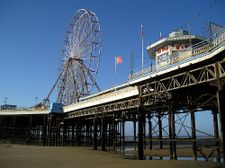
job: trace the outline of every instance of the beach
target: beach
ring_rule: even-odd
[[[145,168],[149,167],[154,168],[154,167],[161,168],[172,168],[174,167],[191,168],[189,167],[196,168],[206,167],[211,168],[218,167],[222,167],[222,165],[214,162],[197,161],[165,160],[134,160],[126,159],[121,155],[109,152],[95,151],[90,147],[48,147],[40,146],[20,145],[4,144],[0,144],[0,168],[42,168],[46,167],[51,168],[136,168],[138,167]]]

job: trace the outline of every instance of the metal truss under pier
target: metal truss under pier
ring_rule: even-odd
[[[3,143],[24,144],[29,144],[46,145],[46,142],[48,138],[47,136],[48,126],[48,115],[46,114],[37,114],[33,115],[29,114],[30,115],[1,115],[0,118],[0,142]]]
[[[53,114],[48,111],[39,111],[36,110],[32,111],[27,111],[19,112],[7,111],[1,112],[0,119],[0,142],[2,143],[25,144],[45,145],[43,146],[49,145],[57,145],[61,144],[59,143],[60,139],[57,138],[61,136],[57,133],[61,130],[57,130],[59,129],[60,122],[62,117],[61,113],[59,118],[57,114]]]
[[[224,118],[224,103],[225,60],[224,58],[225,52],[222,52],[215,58],[174,71],[142,82],[138,83],[138,87],[139,95],[121,100],[81,109],[65,113],[63,122],[64,130],[64,144],[71,145],[86,145],[93,146],[95,150],[100,146],[103,151],[108,150],[119,151],[126,155],[126,146],[130,145],[137,149],[137,153],[134,152],[136,157],[141,160],[145,158],[149,154],[150,158],[157,156],[157,151],[167,150],[171,159],[176,159],[180,156],[191,156],[196,161],[200,156],[205,160],[215,160],[219,162],[224,159],[224,145],[224,130],[223,126]],[[197,128],[198,122],[196,115],[200,115],[204,113],[208,113],[210,117],[207,124],[213,128],[212,133],[208,133]],[[133,139],[126,140],[126,126],[124,125],[129,122],[133,124]],[[189,152],[182,152],[183,147],[188,148]],[[151,155],[151,151],[156,154]],[[162,159],[162,154],[158,154]]]

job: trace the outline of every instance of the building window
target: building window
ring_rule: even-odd
[[[158,57],[158,66],[161,66],[166,65],[170,63],[170,59],[168,53],[169,52],[163,54],[159,56]]]

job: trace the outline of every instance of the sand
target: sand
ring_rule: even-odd
[[[194,161],[186,161],[154,160],[142,160],[144,161],[136,160],[131,160],[125,159],[120,155],[114,153],[98,151],[95,151],[90,148],[80,147],[47,147],[39,146],[17,145],[12,145],[0,144],[0,168],[46,168],[44,167],[53,168],[139,168],[137,167],[144,168],[165,168],[180,167],[185,168],[218,167],[222,167],[222,164],[212,163],[214,162]]]

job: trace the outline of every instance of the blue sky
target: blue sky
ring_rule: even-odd
[[[164,37],[174,29],[180,28],[187,29],[188,20],[191,20],[191,31],[195,34],[201,34],[203,25],[207,21],[211,21],[225,26],[224,11],[225,1],[219,0],[193,0],[187,1],[173,0],[169,1],[165,0],[114,0],[108,1],[98,0],[94,1],[88,0],[0,0],[0,74],[1,78],[0,83],[0,104],[4,104],[4,97],[8,97],[8,103],[20,106],[32,106],[35,102],[35,97],[38,96],[38,101],[42,101],[45,97],[56,79],[57,78],[60,52],[63,46],[63,37],[70,19],[78,9],[83,8],[89,9],[95,12],[100,22],[103,35],[102,44],[102,52],[99,72],[97,78],[97,82],[101,89],[106,89],[114,85],[114,57],[120,54],[123,58],[123,63],[117,66],[117,83],[121,83],[126,81],[129,71],[129,57],[132,50],[134,53],[134,68],[137,69],[141,67],[141,49],[140,24],[144,24],[144,44],[145,48],[149,44],[158,40],[160,31]],[[150,61],[145,50],[145,65],[149,64]],[[55,93],[51,96],[51,101],[55,101]]]

